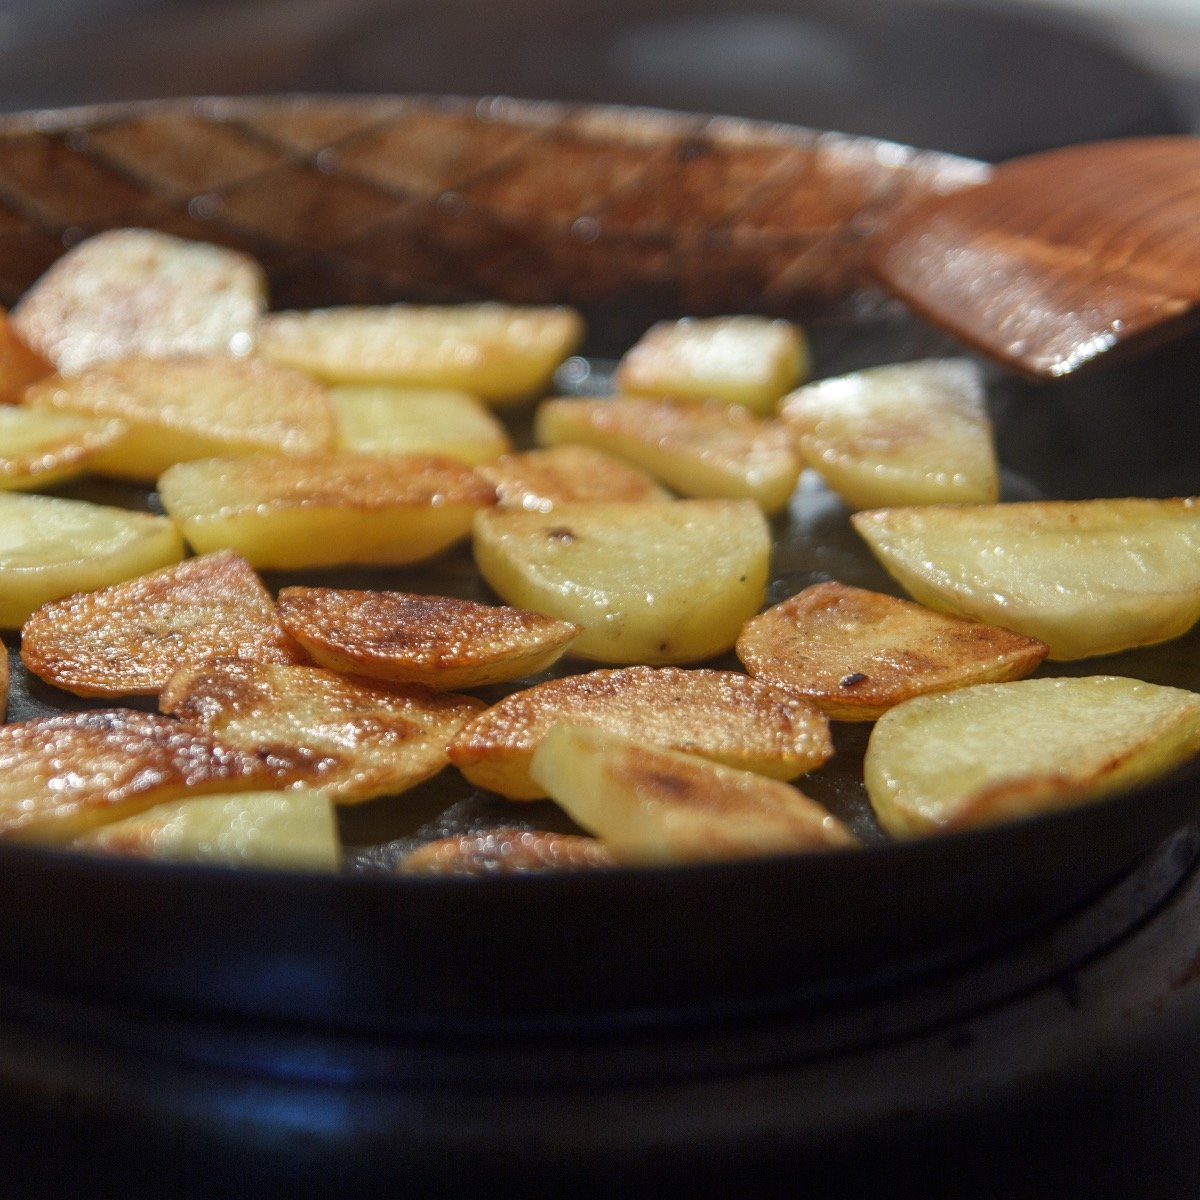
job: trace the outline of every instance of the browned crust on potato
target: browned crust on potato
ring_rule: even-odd
[[[607,847],[597,839],[576,835],[508,827],[502,827],[476,833],[456,835],[428,843],[407,854],[397,866],[397,871],[406,874],[463,875],[483,876],[533,871],[590,869],[615,866],[615,860]]]

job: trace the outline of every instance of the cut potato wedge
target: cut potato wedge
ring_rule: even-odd
[[[433,692],[418,685],[400,685],[347,677],[318,667],[249,662],[243,659],[222,658],[179,672],[160,694],[160,709],[179,717],[186,725],[203,730],[248,750],[257,748],[287,761],[296,756],[317,755],[327,762],[319,778],[318,787],[338,804],[355,803],[388,794],[397,794],[438,773],[448,763],[446,748],[461,728],[484,708],[482,702],[472,697]]]
[[[219,246],[184,240],[146,229],[122,229],[98,234],[76,245],[49,268],[27,292],[12,312],[13,327],[26,344],[65,374],[75,374],[97,363],[137,355],[164,357],[193,354],[247,354],[252,349],[257,322],[267,303],[264,271],[251,257]]]
[[[259,351],[271,360],[306,371],[329,383],[366,384],[462,389],[495,404],[517,402],[544,391],[558,365],[572,353],[583,337],[583,321],[575,310],[564,307],[516,307],[495,303],[454,306],[419,306],[400,304],[376,307],[349,307],[272,314],[264,318],[259,330]]]
[[[580,627],[542,614],[447,597],[293,586],[279,593],[279,617],[284,627],[318,664],[337,671],[393,681],[419,683],[438,690],[477,687],[525,677],[549,668],[580,633]]]
[[[55,372],[53,365],[29,347],[13,326],[6,311],[0,309],[0,403],[14,404],[19,402],[24,391],[28,385]]]
[[[203,553],[226,547],[237,550],[255,567],[280,569],[360,563],[400,565],[431,557],[469,534],[476,511],[494,503],[494,489],[462,463],[434,456],[384,457],[338,454],[303,457],[252,456],[181,463],[169,469],[158,482],[162,502],[195,551]]]
[[[664,863],[730,859],[750,856],[843,848],[857,845],[857,839],[834,816],[789,784],[592,727],[564,724],[553,727],[536,748],[530,774],[578,824],[597,835],[621,862]]]
[[[581,501],[666,501],[673,498],[648,475],[617,458],[589,447],[564,445],[505,455],[478,468],[480,474],[495,486],[499,505],[505,508],[547,513],[557,504]]]
[[[932,506],[878,510],[854,514],[854,526],[889,573],[920,603],[1014,630],[1049,644],[1049,658],[1068,661],[1180,637],[1200,618],[1200,500],[1117,499],[1110,500],[1034,502],[975,506]]]
[[[21,490],[50,487],[96,467],[98,460],[126,436],[129,428],[121,421],[53,412],[44,412],[22,407],[0,407],[0,489]]]
[[[337,428],[337,449],[376,455],[424,453],[443,455],[473,465],[489,462],[509,450],[511,445],[505,426],[474,396],[466,391],[347,385],[329,389]]]
[[[739,637],[735,651],[751,675],[794,689],[807,697],[832,719],[846,721],[874,720],[891,707],[914,696],[981,683],[1015,680],[1030,674],[1045,658],[1049,649],[1043,642],[996,627],[939,612],[893,597],[831,582],[814,585],[750,620]]]
[[[397,866],[397,871],[404,874],[465,875],[481,876],[545,870],[561,871],[615,866],[616,861],[608,848],[597,839],[576,835],[511,828],[496,828],[473,834],[465,834],[439,839],[421,846],[404,857]]]
[[[163,517],[63,498],[0,492],[0,627],[17,628],[43,603],[77,592],[103,587],[179,561],[184,555],[183,542],[173,522]]]
[[[316,775],[321,763],[312,755],[294,756],[286,761],[265,751],[238,749],[159,714],[123,709],[66,713],[0,726],[0,838],[63,844],[92,828],[180,798],[279,787]]]
[[[267,662],[304,662],[305,655],[280,626],[271,596],[246,560],[229,550],[186,560],[154,573],[105,588],[47,603],[33,613],[22,629],[22,658],[29,671],[51,684],[82,696],[156,695],[180,668],[224,654]]]
[[[537,799],[547,794],[528,772],[537,745],[553,725],[564,723],[591,725],[780,779],[789,779],[823,764],[833,753],[827,720],[812,704],[786,690],[734,672],[638,666],[616,670],[602,670],[550,680],[502,699],[466,726],[450,746],[450,759],[473,785],[516,799]]]
[[[896,837],[911,837],[942,830],[995,823],[1084,803],[1153,781],[1200,751],[1200,694],[1119,677],[1095,676],[985,684],[944,694],[913,699],[885,713],[872,732],[864,767],[869,796],[881,824]]]
[[[81,835],[73,844],[76,848],[130,857],[302,870],[336,870],[340,861],[340,846],[333,806],[321,791],[293,789],[285,791],[253,792],[185,800],[164,804]]]
[[[656,324],[622,357],[613,379],[618,391],[628,394],[718,400],[744,406],[764,415],[773,413],[780,398],[808,375],[807,343],[800,328],[785,321],[745,315],[704,319],[690,318]]]
[[[699,661],[731,649],[742,626],[761,606],[769,568],[770,536],[762,511],[750,500],[683,500],[668,504],[617,502],[555,506],[551,513],[500,511],[481,513],[475,523],[474,558],[486,582],[508,603],[581,625],[585,632],[569,647],[572,655],[608,663],[674,663]]]
[[[852,508],[941,503],[986,503],[998,499],[999,477],[981,370],[971,359],[945,359],[882,366],[810,384],[784,398],[779,417],[792,432],[805,459]]]
[[[75,376],[50,378],[27,388],[23,403],[34,408],[99,417],[120,418],[128,428],[121,440],[92,459],[92,470],[125,478],[152,481],[174,463],[212,457],[259,453],[310,454],[332,449],[334,438],[333,412],[325,389],[306,375],[259,361],[212,356],[168,359],[130,358],[99,366]]]
[[[536,414],[535,437],[543,444],[581,443],[613,454],[641,468],[682,495],[699,498],[742,498],[754,500],[769,514],[784,508],[798,481],[801,464],[782,425],[756,417],[743,407],[716,401],[699,402],[620,396],[604,399],[556,399],[542,402]]]

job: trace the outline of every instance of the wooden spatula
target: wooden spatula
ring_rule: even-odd
[[[925,317],[1005,365],[1031,377],[1058,377],[1152,347],[1200,324],[1200,138],[1182,136],[1100,142],[1051,151],[1003,163],[984,184],[921,201],[876,234],[869,252],[869,263],[886,287]]]

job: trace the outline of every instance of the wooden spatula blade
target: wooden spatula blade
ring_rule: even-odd
[[[886,287],[927,318],[1008,367],[1034,377],[1058,377],[1168,339],[1200,322],[1200,137],[1166,137],[1094,143],[1057,150],[1001,164],[983,185],[924,199],[878,233],[869,251],[869,263]]]

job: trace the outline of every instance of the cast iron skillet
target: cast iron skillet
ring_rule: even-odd
[[[493,1029],[702,1017],[831,1000],[977,955],[1063,913],[1103,888],[1200,808],[1195,774],[1085,808],[985,831],[893,846],[874,836],[856,772],[865,730],[842,727],[836,760],[804,784],[873,839],[862,852],[686,867],[468,880],[394,877],[383,868],[411,838],[518,817],[536,825],[555,820],[549,804],[511,809],[468,793],[452,773],[406,798],[347,811],[342,822],[352,869],[331,877],[129,862],[0,845],[0,978],[49,990],[169,1010],[380,1029]],[[589,317],[588,361],[601,365],[659,316],[759,310],[811,321],[818,374],[954,349],[870,290],[861,271],[861,248],[878,222],[930,188],[953,188],[984,176],[982,165],[869,140],[770,125],[632,110],[428,98],[299,99],[175,102],[22,116],[0,120],[0,299],[10,304],[65,246],[98,229],[135,224],[248,249],[267,266],[276,307],[396,300],[496,299],[577,303]],[[1123,370],[1040,388],[995,376],[990,395],[1009,498],[1192,494],[1196,490],[1195,340]],[[846,510],[819,486],[805,486],[780,522],[771,602],[825,577],[882,589],[891,586],[849,529]],[[1200,638],[1193,635],[1163,647],[1054,669],[1053,673],[1118,673],[1200,688]],[[318,581],[481,594],[464,550],[419,573],[329,572]],[[70,703],[16,671],[12,719]],[[147,498],[114,485],[89,485],[81,493],[138,504]],[[591,386],[580,359],[562,382]]]

